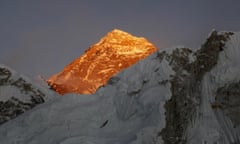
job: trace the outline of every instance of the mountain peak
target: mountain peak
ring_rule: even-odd
[[[107,49],[111,49],[112,50],[116,53],[122,55],[133,55],[133,56],[139,53],[148,53],[154,49],[157,49],[149,41],[142,37],[136,37],[128,33],[118,29],[114,29],[101,39],[100,40],[95,46],[100,46],[99,48]],[[97,48],[95,47],[95,49],[99,49]],[[90,48],[92,48],[91,46]]]
[[[54,90],[61,94],[70,93],[89,94],[95,92],[97,88],[103,85],[114,75],[120,71],[130,66],[151,54],[157,50],[157,48],[147,40],[142,37],[136,37],[126,32],[116,29],[114,29],[105,36],[97,43],[86,50],[84,54],[76,59],[65,67],[63,71],[49,78],[47,82]]]
[[[201,143],[216,144],[240,144],[240,62],[239,58],[240,52],[240,32],[221,32],[213,31],[208,37],[206,41],[197,49],[193,49],[185,47],[177,47],[170,49],[162,49],[143,60],[114,76],[106,84],[93,94],[88,96],[76,94],[69,94],[63,98],[58,97],[49,101],[48,96],[59,96],[48,89],[35,87],[32,83],[20,77],[6,67],[0,65],[0,123],[15,117],[36,105],[47,100],[45,104],[41,105],[19,117],[5,124],[0,126],[0,135],[1,143],[8,144],[12,144],[17,143],[22,144],[63,143],[61,144],[84,143],[110,144],[114,143],[129,144],[197,144]],[[109,53],[105,55],[106,49],[101,44],[98,46],[94,45],[82,56],[74,61],[56,76],[56,80],[54,84],[58,84],[55,88],[68,87],[73,83],[73,86],[78,86],[79,82],[84,82],[88,74],[88,82],[93,85],[104,78],[108,73],[108,67],[112,71],[117,69],[118,60],[122,61],[126,59],[131,60],[127,55],[125,59],[111,51],[113,47],[109,47]],[[104,53],[95,54],[97,47]],[[61,82],[66,82],[68,85],[61,85]],[[86,91],[90,91],[88,87],[83,87]],[[118,56],[118,58],[112,57],[112,55]],[[86,67],[86,71],[82,70]]]

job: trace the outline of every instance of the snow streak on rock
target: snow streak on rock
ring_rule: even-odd
[[[216,33],[219,35],[223,35],[228,37],[226,41],[222,41],[224,45],[218,55],[218,59],[214,67],[208,72],[203,76],[203,79],[199,85],[201,89],[200,92],[201,96],[200,103],[197,110],[195,119],[193,125],[189,125],[186,135],[189,144],[207,143],[230,144],[236,144],[240,143],[240,127],[239,123],[240,117],[238,117],[240,104],[239,101],[239,94],[237,89],[240,89],[238,84],[240,80],[240,75],[239,77],[240,69],[239,57],[240,53],[240,33],[231,33],[223,32],[221,33]]]

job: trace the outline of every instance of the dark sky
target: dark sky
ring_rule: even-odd
[[[108,32],[116,28],[126,31],[134,35],[145,37],[160,49],[180,45],[195,48],[199,47],[203,42],[212,29],[221,30],[240,31],[240,1],[236,0],[141,0],[84,0],[0,0],[0,62],[7,65],[21,73],[33,77],[39,75],[47,77],[60,71],[63,67],[82,54],[84,50],[96,42]]]

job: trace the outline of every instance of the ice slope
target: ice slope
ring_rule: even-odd
[[[233,33],[223,32],[221,33],[213,32],[199,50],[193,51],[191,49],[179,47],[171,49],[162,50],[141,61],[110,79],[107,85],[100,88],[95,95],[80,95],[70,94],[63,97],[56,97],[51,99],[16,118],[0,126],[0,142],[4,144],[40,144],[44,143],[51,144],[238,144],[240,137],[239,119],[240,111],[240,64],[238,56],[240,55],[240,33]]]

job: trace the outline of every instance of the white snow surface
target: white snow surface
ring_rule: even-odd
[[[45,103],[38,106],[15,119],[0,126],[0,137],[1,143],[6,144],[85,144],[134,144],[145,143],[149,144],[157,142],[161,142],[161,137],[157,136],[161,129],[165,127],[164,103],[171,97],[170,83],[159,84],[160,82],[169,79],[171,74],[175,74],[174,73],[166,60],[160,63],[155,54],[116,75],[113,79],[113,83],[100,88],[94,95],[83,95],[69,94],[62,97],[55,98],[50,100]]]

